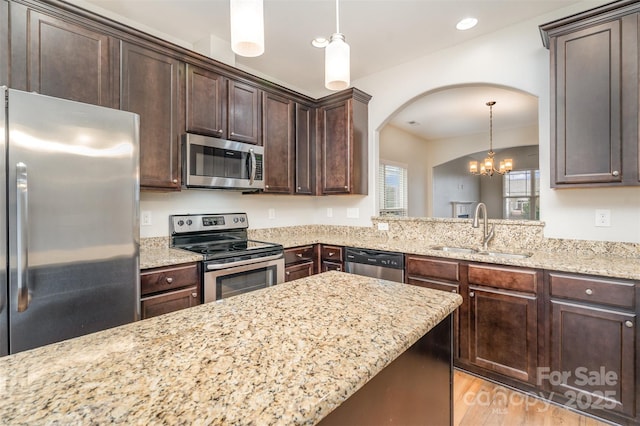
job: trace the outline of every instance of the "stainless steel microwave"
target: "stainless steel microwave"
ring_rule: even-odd
[[[241,190],[248,191],[264,189],[264,175],[263,164],[264,148],[260,146],[194,134],[185,134],[182,141],[183,175],[183,185],[188,188],[204,188]]]

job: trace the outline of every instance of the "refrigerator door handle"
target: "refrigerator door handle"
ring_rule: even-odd
[[[28,273],[28,191],[27,168],[26,163],[20,162],[16,164],[17,228],[17,253],[16,257],[17,275],[17,312],[23,312],[28,308],[29,302]]]

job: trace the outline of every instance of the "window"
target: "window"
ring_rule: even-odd
[[[529,220],[539,220],[539,170],[524,170],[520,171],[513,171],[503,176],[503,219]]]
[[[380,163],[378,180],[379,198],[379,212],[380,216],[408,216],[407,180],[407,165],[385,161]]]

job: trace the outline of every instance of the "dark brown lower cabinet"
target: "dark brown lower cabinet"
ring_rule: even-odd
[[[183,289],[159,294],[141,299],[141,319],[149,318],[187,308],[200,304],[199,297],[199,292],[197,287],[191,287]]]
[[[556,301],[551,301],[552,318],[550,371],[543,377],[554,392],[561,394],[569,406],[580,409],[606,410],[619,412],[629,416],[635,416],[635,356],[635,315],[593,307],[579,306],[574,304]]]
[[[637,421],[638,409],[638,363],[636,349],[638,341],[636,304],[635,300],[639,291],[631,281],[582,276],[549,272],[550,304],[550,334],[549,367],[541,373],[541,384],[552,393],[552,397],[568,406],[623,423],[629,420],[609,416],[617,413]]]
[[[309,245],[288,248],[284,250],[285,262],[285,282],[291,281],[313,275],[318,272],[318,246],[313,244]]]
[[[535,383],[537,363],[538,344],[537,333],[537,297],[532,294],[473,286],[469,286],[469,310],[470,320],[469,341],[470,363],[477,366],[524,382]]]
[[[308,262],[300,263],[285,267],[285,282],[287,282],[306,277],[310,276],[314,274],[314,264],[313,260]]]
[[[321,270],[321,272],[334,271],[343,271],[343,267],[342,263],[333,262],[327,261],[322,261]]]
[[[144,319],[191,307],[201,303],[201,284],[199,263],[188,264],[142,270],[140,283],[141,289],[141,318]]]
[[[344,271],[344,262],[343,264],[344,252],[343,247],[339,246],[329,245],[321,245],[319,250],[320,252],[320,272],[335,271]]]

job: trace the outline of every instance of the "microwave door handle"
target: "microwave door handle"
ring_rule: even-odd
[[[256,161],[255,154],[253,149],[249,149],[250,175],[249,185],[253,185],[255,179],[256,169]]]

